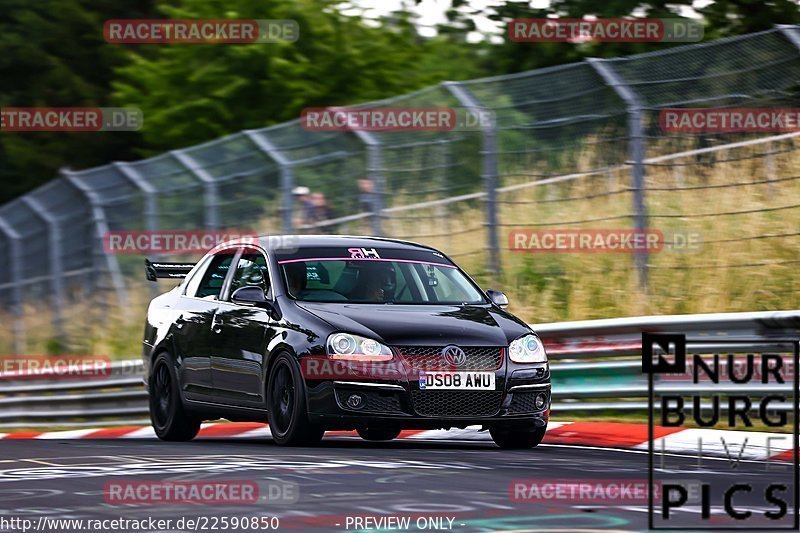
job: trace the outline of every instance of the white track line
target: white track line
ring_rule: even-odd
[[[33,438],[46,440],[53,439],[79,439],[89,434],[96,432],[97,428],[91,428],[89,429],[65,430],[66,431],[49,432],[43,433]]]
[[[157,438],[154,429],[150,426],[146,426],[121,436],[120,438],[140,438],[138,439],[147,438]]]

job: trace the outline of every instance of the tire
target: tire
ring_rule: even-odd
[[[536,447],[542,440],[546,432],[546,428],[537,428],[533,430],[518,430],[499,427],[492,427],[489,431],[494,442],[502,449],[528,449]]]
[[[325,431],[308,420],[304,380],[295,359],[286,352],[282,352],[277,356],[271,367],[267,381],[266,398],[270,431],[276,444],[283,446],[312,446],[320,443]]]
[[[373,427],[369,427],[357,429],[358,435],[363,439],[367,441],[389,441],[395,439],[400,433],[400,428],[383,426]]]
[[[187,413],[184,408],[180,398],[178,378],[170,355],[163,351],[156,358],[153,364],[148,389],[150,414],[152,425],[158,438],[165,441],[188,441],[194,438],[199,432],[201,421],[200,419]]]

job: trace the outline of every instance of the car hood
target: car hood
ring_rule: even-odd
[[[319,303],[304,302],[298,305],[329,323],[334,329],[373,338],[389,345],[440,345],[453,344],[481,346],[504,346],[516,338],[531,331],[528,327],[509,313],[487,305],[404,305],[392,304],[386,305]]]

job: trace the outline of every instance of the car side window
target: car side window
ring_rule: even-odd
[[[198,286],[202,280],[210,261],[210,256],[205,256],[201,261],[197,269],[187,278],[185,287],[182,294],[189,296],[193,296],[197,291]]]
[[[231,250],[227,250],[213,257],[208,268],[201,278],[201,281],[194,293],[190,292],[191,287],[187,288],[186,296],[193,296],[198,298],[211,299],[215,299],[219,298],[223,284],[229,270],[234,255]]]
[[[240,258],[235,270],[231,284],[230,294],[243,287],[255,286],[262,288],[267,298],[271,298],[271,290],[267,264],[265,256],[257,250],[248,250],[246,249]]]

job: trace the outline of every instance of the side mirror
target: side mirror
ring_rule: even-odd
[[[262,288],[254,286],[247,286],[237,289],[231,296],[231,300],[236,303],[259,306],[264,306],[268,301]]]
[[[503,292],[495,290],[487,290],[486,293],[492,303],[502,308],[507,307],[509,303],[507,296]]]

